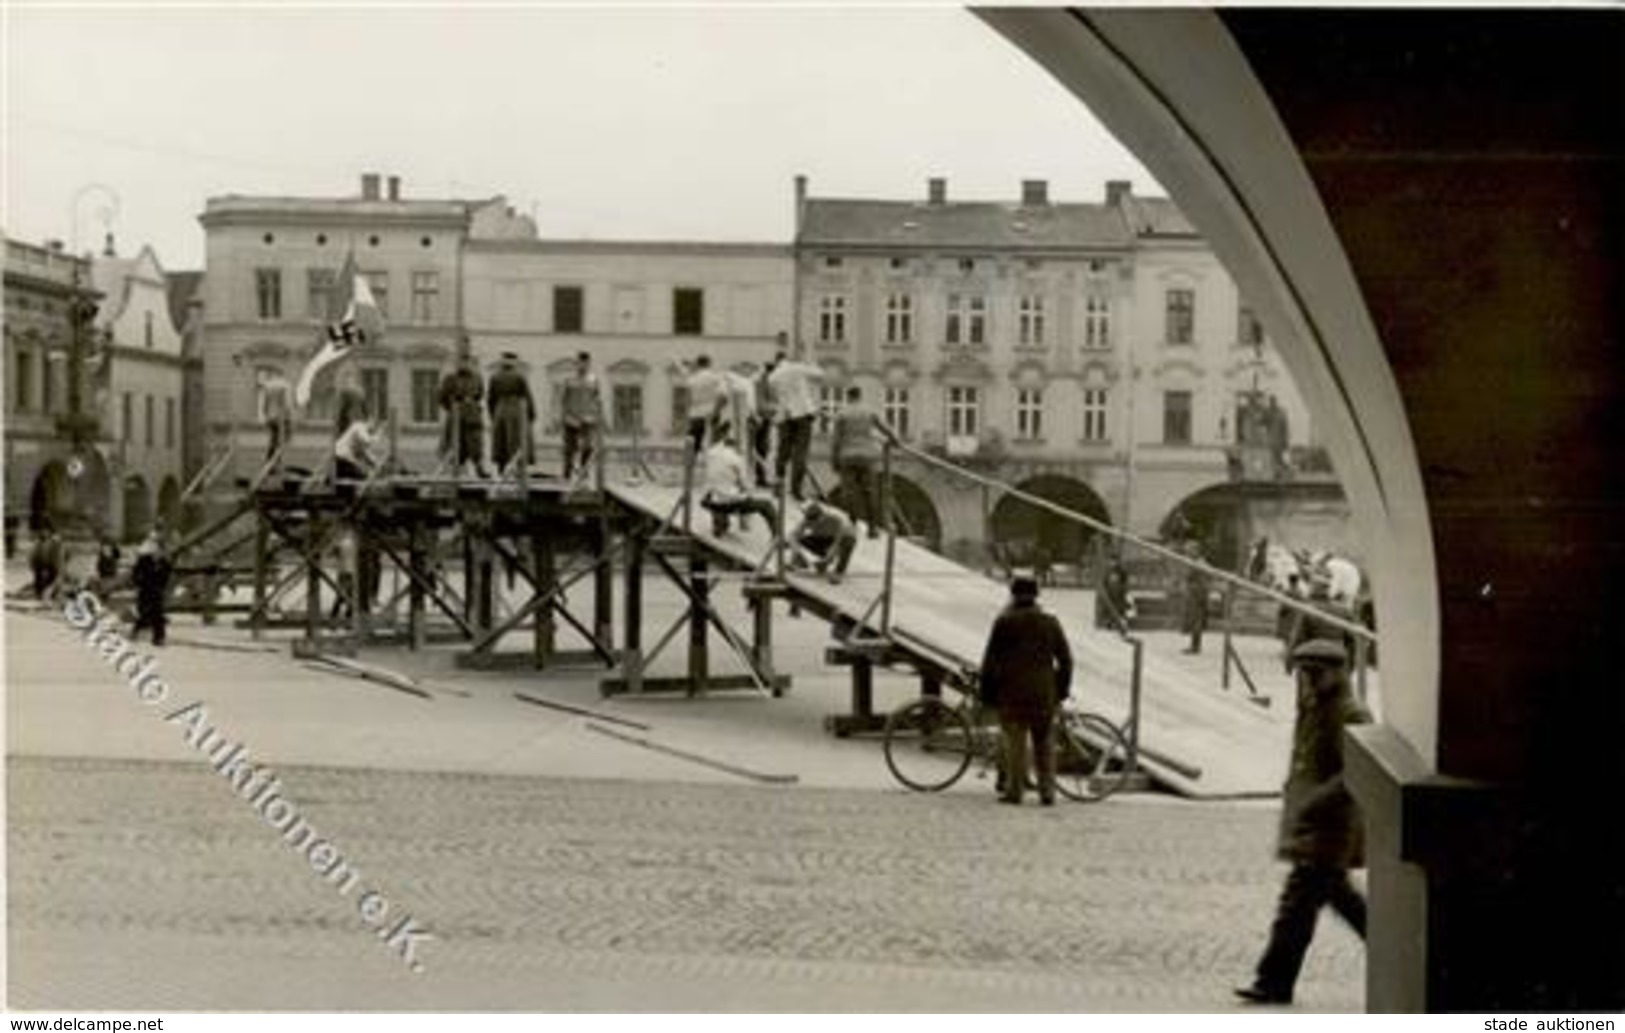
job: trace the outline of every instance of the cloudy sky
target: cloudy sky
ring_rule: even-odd
[[[790,235],[792,176],[805,172],[816,196],[920,197],[927,176],[946,176],[953,198],[1013,199],[1023,178],[1046,178],[1058,200],[1097,200],[1107,178],[1129,178],[1141,192],[1159,190],[1137,161],[1032,62],[967,12],[956,8],[690,7],[591,9],[550,6],[461,7],[27,6],[8,4],[4,25],[4,230],[30,242],[77,235],[81,248],[97,246],[109,219],[123,253],[150,242],[168,270],[195,268],[201,263],[202,235],[196,219],[207,197],[229,193],[310,196],[353,195],[363,170],[401,175],[406,196],[483,197],[500,194],[537,218],[544,236],[783,241]]]

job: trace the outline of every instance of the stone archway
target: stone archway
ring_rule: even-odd
[[[158,494],[157,513],[158,519],[167,531],[173,532],[180,527],[181,515],[181,489],[177,480],[173,475],[165,478]]]
[[[48,527],[61,528],[70,520],[74,509],[73,489],[64,461],[55,460],[46,464],[38,473],[31,489],[29,515],[30,530],[36,532]]]
[[[1367,818],[1372,903],[1367,990],[1372,1011],[1618,1010],[1625,997],[1619,974],[1625,955],[1625,841],[1576,787],[1619,785],[1625,774],[1617,744],[1625,725],[1613,681],[1615,636],[1597,622],[1615,614],[1621,562],[1618,426],[1625,386],[1619,355],[1620,207],[1618,58],[1625,24],[1606,12],[1404,12],[985,8],[976,12],[1092,109],[1178,201],[1256,309],[1312,412],[1345,490],[1374,576],[1385,660],[1382,723],[1349,733],[1347,779]],[[1515,371],[1488,391],[1485,370]]]
[[[1046,568],[1056,564],[1081,566],[1087,562],[1092,542],[1097,532],[1085,524],[1058,514],[1012,494],[1006,494],[999,499],[992,511],[989,530],[990,543],[1005,566]],[[1103,523],[1110,523],[1108,506],[1098,493],[1087,484],[1074,478],[1057,474],[1040,474],[1016,484],[1017,489],[1071,511],[1081,513]]]
[[[141,539],[153,527],[152,494],[144,477],[138,474],[131,474],[124,479],[122,492],[123,508],[122,538],[128,543]]]
[[[892,473],[892,490],[895,507],[894,512],[899,521],[898,534],[921,541],[926,546],[934,551],[940,550],[942,542],[942,527],[941,520],[935,505],[926,491],[916,483],[901,475]]]

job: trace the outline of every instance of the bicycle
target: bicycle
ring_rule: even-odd
[[[997,770],[1000,754],[1000,733],[994,721],[994,712],[969,695],[955,707],[935,697],[923,697],[898,708],[888,715],[884,733],[884,755],[890,772],[906,787],[921,792],[940,792],[959,782],[974,760],[982,764],[977,777],[985,778],[989,769]],[[1056,710],[1056,786],[1063,796],[1083,803],[1106,799],[1124,785],[1130,773],[1128,744],[1121,730],[1103,715],[1061,707]]]

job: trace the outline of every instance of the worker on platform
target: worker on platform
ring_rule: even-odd
[[[729,532],[730,517],[739,516],[741,529],[746,529],[748,516],[753,513],[761,516],[767,521],[770,533],[777,523],[777,509],[770,498],[752,493],[744,459],[734,444],[732,428],[724,423],[718,431],[716,441],[704,455],[704,492],[700,503],[712,515],[712,534],[721,537]]]
[[[845,404],[833,422],[832,461],[840,481],[840,490],[853,519],[866,523],[868,538],[878,538],[883,518],[879,496],[880,486],[876,468],[881,458],[881,439],[895,443],[896,436],[875,411],[866,404],[860,386],[850,385],[845,390]]]
[[[487,405],[491,420],[492,436],[491,445],[493,463],[500,477],[516,462],[528,469],[532,461],[532,430],[536,414],[536,406],[528,381],[521,369],[517,355],[512,351],[503,353],[498,367],[491,377],[486,392]]]
[[[383,438],[382,421],[373,418],[353,422],[334,444],[335,483],[365,481],[380,471],[387,458],[387,446]]]
[[[815,500],[806,505],[801,522],[789,537],[791,566],[802,570],[810,565],[835,585],[841,582],[857,544],[857,535],[852,521],[836,508]]]
[[[443,413],[442,447],[445,463],[460,477],[471,467],[475,475],[482,478],[487,476],[483,461],[484,414],[482,406],[484,387],[475,358],[465,350],[459,360],[458,368],[443,380],[439,388],[438,401]]]
[[[713,368],[710,357],[702,353],[691,364],[680,360],[676,363],[678,370],[686,374],[685,384],[688,394],[688,438],[694,453],[697,457],[704,453],[709,443],[715,440],[715,429],[727,396],[725,381],[721,374]]]
[[[563,476],[568,481],[577,470],[585,470],[590,464],[603,418],[604,404],[601,382],[592,371],[590,353],[583,351],[577,353],[575,369],[562,385],[560,401],[563,438]]]
[[[818,411],[818,399],[813,385],[825,381],[825,374],[819,367],[789,359],[785,352],[781,351],[775,357],[773,369],[768,378],[768,385],[774,396],[780,419],[778,450],[775,460],[775,479],[783,484],[788,471],[790,494],[799,501],[803,500],[813,427]]]
[[[346,363],[341,366],[335,378],[336,397],[334,411],[334,439],[341,436],[356,422],[365,420],[370,414],[365,396],[359,385],[359,376],[354,367]]]
[[[292,431],[293,407],[292,388],[286,376],[278,369],[267,368],[256,371],[257,405],[259,418],[267,433],[266,463],[277,459],[290,440]]]

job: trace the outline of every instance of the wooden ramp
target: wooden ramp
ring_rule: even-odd
[[[1141,709],[1142,766],[1160,785],[1187,796],[1205,798],[1277,795],[1283,782],[1290,743],[1290,715],[1257,709],[1234,694],[1225,695],[1147,652],[1143,663]],[[976,670],[993,619],[1009,598],[1005,585],[899,538],[895,553],[895,584],[891,611],[892,637],[900,647],[951,669]],[[1128,716],[1132,665],[1132,647],[1113,633],[1073,625],[1066,629],[1075,654],[1074,701],[1121,723]],[[845,580],[837,586],[816,575],[786,571],[792,598],[816,601],[819,609],[865,624],[878,634],[878,607],[872,607],[882,589],[885,539],[860,540]],[[758,568],[771,549],[770,534],[758,518],[749,529],[720,538],[711,535],[709,514],[695,504],[690,537],[703,544],[717,561],[737,569]],[[665,521],[679,505],[681,489],[653,484],[607,486],[619,503],[658,521]]]

